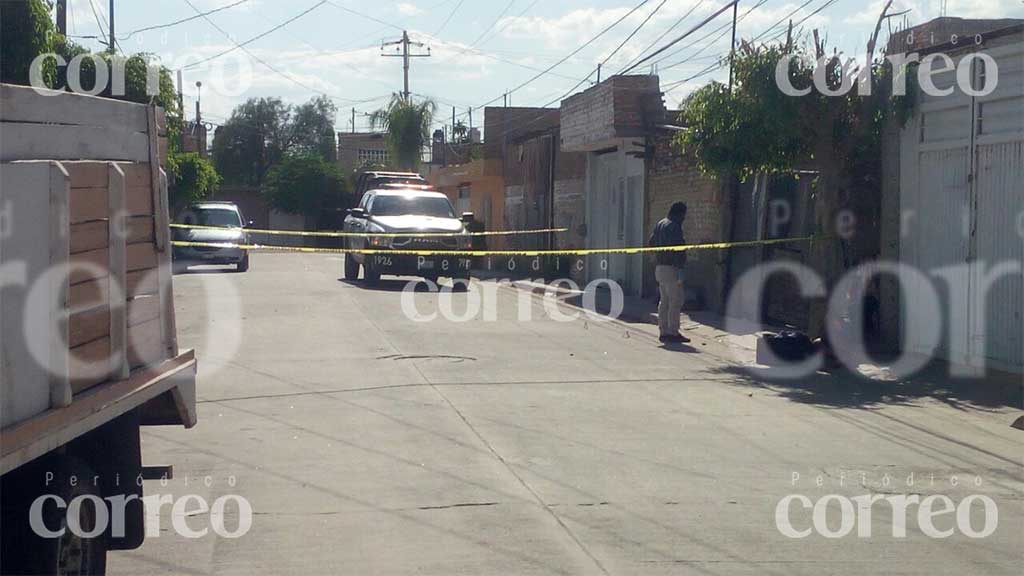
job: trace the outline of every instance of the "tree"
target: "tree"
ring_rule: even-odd
[[[430,141],[430,128],[436,108],[434,102],[427,100],[417,103],[395,94],[387,107],[376,111],[370,116],[371,126],[385,130],[392,161],[399,168],[407,170],[419,170],[423,148]]]
[[[293,141],[293,152],[301,154],[315,154],[328,161],[335,161],[337,152],[337,142],[334,127],[334,120],[337,114],[337,107],[332,100],[325,96],[319,96],[295,108],[292,123]]]
[[[17,2],[0,1],[0,70],[0,82],[24,85],[29,85],[29,72],[31,63],[38,55],[53,52],[58,36],[50,19],[49,8],[42,0],[29,0]],[[43,77],[48,86],[52,86],[56,76],[56,64],[49,58],[43,71]]]
[[[262,193],[272,207],[283,212],[304,215],[308,220],[317,221],[322,214],[350,206],[351,200],[347,181],[336,165],[315,154],[304,154],[285,157],[280,164],[269,171]]]
[[[326,161],[333,162],[337,156],[334,131],[335,105],[325,97],[318,97],[296,108],[277,98],[252,98],[235,109],[227,122],[216,131],[212,148],[215,165],[227,182],[259,186],[265,183],[270,170],[284,159],[288,154],[315,155]]]
[[[453,127],[452,134],[454,143],[465,143],[469,142],[469,130],[465,123],[460,120]]]
[[[221,182],[221,178],[212,163],[193,152],[186,153],[175,153],[169,154],[168,159],[169,194],[172,207],[178,208],[193,202],[199,201],[211,195],[219,186]]]

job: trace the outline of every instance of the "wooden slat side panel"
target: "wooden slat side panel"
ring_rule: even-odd
[[[105,280],[99,280],[93,279],[74,284],[70,287],[69,294],[69,306],[71,310],[82,309],[92,307],[108,301],[106,282]]]
[[[72,313],[68,319],[69,329],[69,347],[72,349],[95,340],[109,337],[110,311],[109,306],[98,306],[94,308]]]
[[[110,338],[102,338],[76,347],[71,349],[70,369],[72,392],[76,394],[104,381],[108,378],[110,371]]]
[[[132,272],[153,268],[157,267],[157,257],[154,245],[150,243],[143,243],[139,244],[131,244],[127,246],[127,271]]]
[[[69,161],[63,163],[70,176],[72,189],[83,188],[91,188],[106,187],[108,182],[107,163],[103,162],[81,161]]]
[[[113,126],[78,126],[47,124],[30,124],[5,122],[3,126],[4,138],[0,139],[0,161],[31,160],[46,159],[65,160],[89,159],[139,162],[148,161],[148,139],[145,132],[131,132]]]
[[[70,227],[70,254],[76,254],[101,249],[107,247],[109,232],[107,222],[102,220],[93,221],[78,223],[72,223]]]
[[[105,278],[109,275],[108,265],[109,257],[107,248],[105,248],[71,255],[70,262],[74,267],[71,272],[70,277],[70,284],[73,286],[77,284],[100,278]]]
[[[127,219],[126,228],[126,240],[127,244],[150,243],[154,242],[154,222],[152,216],[136,216]]]
[[[127,131],[145,132],[147,127],[146,106],[141,104],[61,91],[45,90],[49,94],[43,95],[30,87],[2,84],[0,88],[0,120],[7,122],[53,123],[71,125],[118,126]]]
[[[126,296],[130,298],[145,295],[157,294],[159,286],[157,274],[155,268],[135,271],[127,273],[127,287],[125,291]]]
[[[150,186],[150,182],[151,178],[149,164],[148,162],[136,162],[134,163],[118,163],[118,167],[124,172],[125,184],[128,187]]]
[[[145,366],[160,362],[166,359],[162,343],[161,321],[156,319],[129,327],[128,334],[129,363],[133,369],[138,367]]]
[[[106,183],[101,187],[71,189],[69,203],[69,219],[72,224],[107,219],[109,215],[108,192]]]
[[[157,295],[148,295],[134,298],[128,302],[128,322],[129,326],[134,326],[148,322],[159,318],[160,312],[160,301]]]
[[[153,199],[152,188],[148,184],[140,186],[128,186],[126,190],[126,209],[130,216],[152,216],[154,212],[153,209]]]

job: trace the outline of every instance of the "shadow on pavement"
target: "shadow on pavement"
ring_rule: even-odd
[[[415,291],[424,293],[431,292],[430,287],[424,280],[418,280],[414,278],[404,279],[381,279],[376,283],[371,285],[362,280],[354,280],[339,278],[338,282],[370,291],[395,293],[396,292],[402,292],[410,282],[416,282]],[[442,289],[446,283],[442,282],[437,286]],[[454,293],[460,293],[459,290],[454,290]]]
[[[712,369],[713,373],[731,376],[731,382],[740,385],[771,388],[782,396],[796,402],[836,408],[873,408],[885,405],[911,404],[920,399],[932,398],[960,410],[975,409],[1024,408],[1024,387],[1020,376],[992,372],[981,378],[958,378],[949,374],[947,363],[936,362],[908,378],[878,379],[844,369],[839,369],[830,373],[819,372],[800,378],[784,377],[782,370],[769,367],[728,365]]]

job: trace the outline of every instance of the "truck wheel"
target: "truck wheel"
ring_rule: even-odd
[[[357,280],[359,275],[359,264],[351,253],[344,255],[344,279],[351,280]]]
[[[99,514],[105,516],[109,526],[109,509],[103,500],[99,488],[93,485],[94,473],[90,467],[72,458],[48,469],[53,472],[53,479],[48,486],[38,486],[33,482],[28,482],[26,494],[32,494],[33,498],[25,502],[14,515],[4,517],[4,551],[3,574],[27,574],[53,576],[101,576],[105,574],[107,545],[105,532],[93,538],[82,538],[69,528],[67,504],[79,498],[78,524],[80,533],[87,533],[97,528],[97,511],[94,506],[101,502],[105,510]],[[34,532],[31,527],[29,510],[32,502],[37,498],[46,495],[58,496],[66,506],[59,509],[52,498],[46,501],[41,510],[41,518],[46,529],[55,532],[64,532],[59,537],[47,538]],[[76,478],[75,486],[71,486],[71,477]]]
[[[237,263],[236,267],[236,271],[240,273],[247,272],[249,268],[249,254],[246,250],[242,259]]]

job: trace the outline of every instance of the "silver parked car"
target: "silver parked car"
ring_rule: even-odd
[[[188,226],[197,226],[197,228],[172,228],[172,236],[175,241],[215,244],[221,244],[225,246],[174,246],[173,253],[174,270],[181,272],[194,265],[235,265],[238,272],[246,272],[249,267],[249,250],[239,247],[250,244],[248,232],[244,229],[253,223],[245,221],[237,205],[230,202],[202,202],[191,205],[181,212],[176,222]]]

